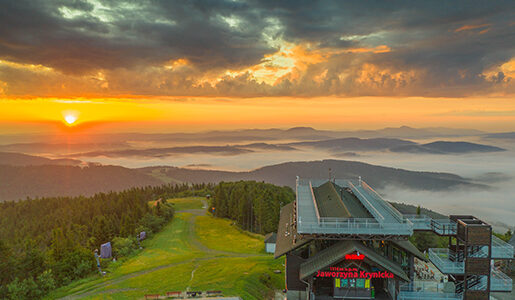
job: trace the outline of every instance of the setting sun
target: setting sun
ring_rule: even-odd
[[[78,118],[77,113],[67,111],[69,112],[63,112],[64,120],[65,124],[69,126],[76,124]]]

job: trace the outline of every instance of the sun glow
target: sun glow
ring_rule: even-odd
[[[71,126],[75,125],[78,119],[78,113],[74,111],[66,111],[64,112],[63,113],[64,121],[67,126]]]

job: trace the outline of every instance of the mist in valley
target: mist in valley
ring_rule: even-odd
[[[509,151],[490,153],[453,154],[455,155],[395,153],[389,151],[336,153],[324,150],[302,148],[295,151],[259,151],[235,155],[191,154],[180,154],[157,158],[119,157],[94,157],[94,161],[104,164],[114,164],[133,168],[160,165],[165,165],[199,169],[209,169],[233,171],[245,171],[255,169],[263,166],[295,161],[308,161],[328,159],[334,159],[358,161],[378,165],[417,171],[445,172],[457,174],[474,182],[489,185],[490,189],[468,188],[463,188],[441,191],[421,191],[399,186],[390,186],[378,191],[391,201],[422,206],[446,214],[470,214],[478,216],[493,224],[499,222],[515,227],[515,151],[510,143],[495,143]],[[332,170],[335,177],[346,177],[345,173],[340,175],[337,170]],[[496,229],[504,232],[508,228],[500,224]]]
[[[394,142],[414,142],[420,145],[437,141],[462,141],[503,148],[508,151],[490,152],[479,152],[452,154],[435,154],[396,152],[389,149],[375,150],[363,150],[354,148],[364,147],[353,142],[328,146],[323,144],[312,145],[304,142],[326,140],[328,134],[333,138],[348,137],[350,133],[325,132],[301,128],[294,130],[255,131],[250,135],[246,132],[216,132],[216,138],[210,137],[210,133],[162,135],[150,136],[136,134],[113,136],[110,140],[104,137],[86,140],[84,144],[76,144],[71,147],[63,143],[33,147],[31,145],[15,144],[11,146],[4,146],[6,151],[17,150],[51,158],[70,158],[107,165],[116,165],[132,168],[138,168],[154,166],[172,166],[185,168],[232,171],[249,171],[265,166],[295,161],[318,161],[326,159],[357,161],[376,165],[416,171],[447,172],[461,176],[472,182],[490,186],[486,189],[475,187],[464,187],[441,191],[424,191],[411,189],[405,186],[389,185],[378,191],[390,201],[422,206],[444,214],[473,214],[485,219],[492,223],[500,222],[515,227],[515,144],[512,139],[504,139],[489,138],[483,134],[473,135],[426,137],[421,134],[419,138],[403,138]],[[347,178],[348,174],[342,173],[337,170],[332,170],[332,174],[339,178]],[[377,137],[385,132],[375,133],[366,134]],[[423,133],[422,129],[409,134]],[[378,141],[379,146],[384,141]]]

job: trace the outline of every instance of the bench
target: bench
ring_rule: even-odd
[[[160,295],[158,294],[147,294],[149,295],[145,295],[145,299],[159,299],[160,297]]]
[[[187,296],[192,297],[201,296],[202,294],[202,292],[200,291],[189,291],[185,294],[187,294]]]
[[[212,291],[214,290],[210,291],[208,291],[206,292],[208,297],[213,296],[220,296],[222,295],[222,291],[216,290]]]
[[[168,298],[176,297],[180,297],[182,296],[182,292],[178,291],[174,291],[172,292],[167,292],[166,295]]]

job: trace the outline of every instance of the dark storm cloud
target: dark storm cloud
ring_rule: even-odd
[[[286,95],[314,96],[335,94],[340,95],[462,96],[489,93],[513,93],[513,76],[497,68],[515,57],[515,1],[299,1],[98,1],[92,0],[16,1],[2,1],[0,12],[0,60],[51,67],[60,74],[38,75],[35,80],[28,71],[16,71],[0,65],[0,80],[5,82],[7,93],[21,94],[34,87],[23,88],[9,75],[16,74],[29,82],[71,82],[69,86],[78,86],[77,77],[103,72],[110,84],[105,86],[87,76],[90,92],[171,95],[200,95],[255,96]],[[263,57],[278,52],[281,44],[309,45],[311,51],[330,49],[332,54],[323,61],[309,64],[293,76],[285,76],[273,84],[264,83],[245,70],[262,62]],[[162,69],[165,63],[184,58],[188,63],[187,68]],[[241,74],[231,77],[224,74],[226,70],[241,70]],[[206,77],[219,79],[210,85],[200,80]]]
[[[193,1],[153,1],[141,2],[103,1],[94,2],[78,1],[7,1],[0,11],[0,57],[7,60],[49,66],[68,73],[81,73],[98,69],[110,69],[137,65],[162,63],[171,59],[186,58],[204,68],[244,66],[258,62],[265,53],[273,51],[262,39],[260,33],[264,24],[244,5],[222,2],[213,2],[207,5]],[[223,22],[222,17],[228,17],[237,12],[244,20],[241,29],[233,30]],[[66,11],[74,14],[72,18],[66,16]]]

